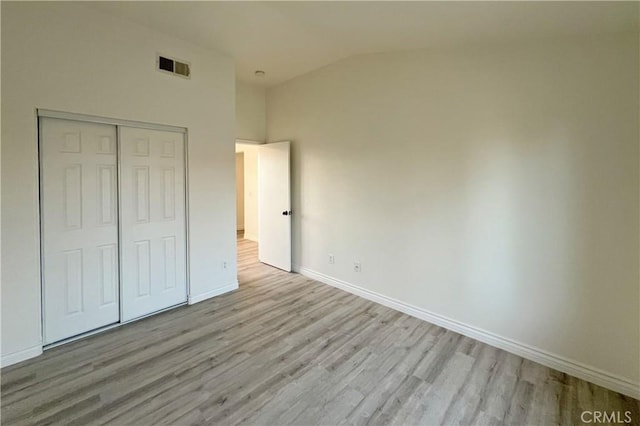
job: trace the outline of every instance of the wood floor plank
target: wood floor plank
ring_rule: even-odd
[[[640,423],[640,405],[638,401],[556,371],[307,278],[266,266],[257,261],[257,245],[249,240],[238,239],[240,290],[187,307],[182,307],[47,351],[42,356],[2,370],[2,423],[8,425],[51,424],[101,425],[272,424],[316,425],[359,424],[532,424],[580,424],[582,410],[629,411],[635,424]]]

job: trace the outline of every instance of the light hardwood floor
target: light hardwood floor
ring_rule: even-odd
[[[259,264],[256,243],[239,239],[239,290],[192,306],[179,308],[129,325],[46,351],[43,356],[2,370],[2,424],[112,424],[116,425],[199,424],[332,425],[343,424],[530,424],[534,425],[579,424],[582,410],[630,411],[634,422],[640,421],[638,401],[561,373],[309,279]]]

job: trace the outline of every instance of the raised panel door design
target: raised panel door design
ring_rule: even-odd
[[[173,140],[166,140],[162,142],[162,151],[161,155],[162,157],[173,158],[175,155],[175,148],[176,142]]]
[[[118,230],[116,188],[117,184],[116,167],[116,130],[114,126],[42,117],[38,120],[40,124],[41,206],[43,262],[43,300],[44,344],[50,344],[119,321],[118,284]]]
[[[134,142],[134,148],[133,155],[138,156],[142,156],[146,157],[149,156],[149,138],[147,137],[138,137]]]
[[[80,131],[75,131],[73,132],[67,132],[63,133],[62,144],[62,148],[61,146],[60,152],[69,153],[81,153],[81,135]]]
[[[151,277],[150,246],[150,241],[147,240],[143,241],[139,241],[135,242],[135,259],[136,279],[137,297],[142,297],[149,296],[150,292]]]
[[[110,136],[100,136],[98,142],[99,144],[97,152],[99,154],[115,154],[115,146],[116,144],[114,139]]]
[[[64,167],[63,190],[63,196],[65,224],[66,229],[78,229],[82,228],[82,164],[71,164]]]
[[[164,289],[169,290],[175,288],[176,282],[176,237],[166,237],[162,239],[163,245],[163,249],[164,279]]]
[[[185,302],[187,298],[186,279],[185,177],[184,156],[184,134],[178,133],[125,127],[121,127],[119,148],[121,174],[120,199],[122,227],[121,252],[122,288],[122,320],[127,321]]]
[[[110,244],[99,247],[100,273],[100,278],[102,298],[101,307],[113,304],[117,302],[118,287],[117,250],[117,244]]]
[[[116,196],[117,192],[116,183],[116,166],[101,164],[97,166],[98,172],[98,219],[99,217],[98,223],[101,225],[115,225],[117,213],[116,208]]]
[[[65,263],[65,277],[64,281],[65,305],[65,313],[67,316],[83,312],[83,270],[82,249],[64,251]]]
[[[135,177],[135,193],[134,191],[136,214],[136,222],[140,223],[149,221],[150,213],[149,184],[149,166],[138,166],[133,168],[133,170]]]
[[[175,172],[174,168],[164,168],[162,171],[162,185],[163,217],[166,220],[171,220],[175,219]]]

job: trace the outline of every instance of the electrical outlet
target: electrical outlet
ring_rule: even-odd
[[[223,270],[227,269],[227,262],[225,261],[223,261],[221,265]]]
[[[329,254],[328,257],[328,263],[330,264],[334,264],[335,262],[335,256],[333,254]]]
[[[354,262],[354,272],[359,272],[357,273],[361,272],[361,263],[359,262]]]

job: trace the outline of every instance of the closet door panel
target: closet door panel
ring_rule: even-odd
[[[183,133],[120,127],[121,187],[120,200],[122,228],[121,234],[122,266],[122,321],[128,321],[187,301],[186,274],[185,178],[184,153],[184,137]]]
[[[117,200],[116,126],[40,117],[41,190],[44,344],[50,344],[119,321],[118,243]]]

